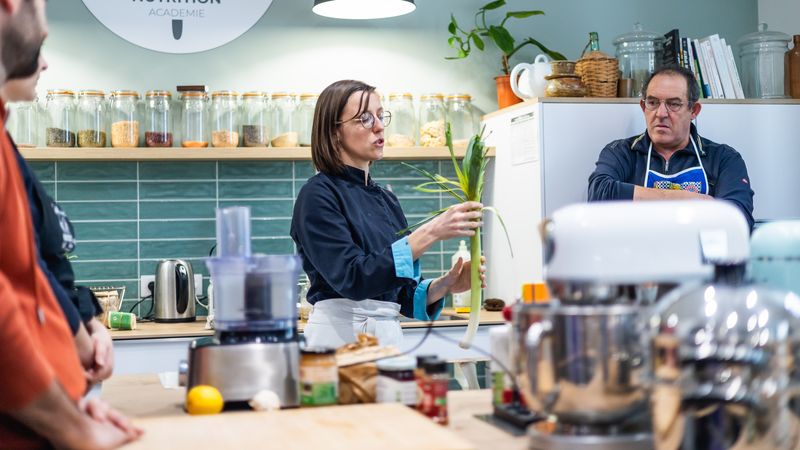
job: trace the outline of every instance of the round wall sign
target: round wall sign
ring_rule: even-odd
[[[219,47],[237,38],[253,26],[263,15],[271,4],[273,0],[83,0],[84,4],[101,23],[118,36],[136,45],[152,50],[169,53],[194,53]]]

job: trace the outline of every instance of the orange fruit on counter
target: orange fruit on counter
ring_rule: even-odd
[[[206,385],[199,385],[190,389],[186,396],[185,406],[188,413],[192,415],[217,414],[221,412],[224,406],[224,400],[219,390],[212,386]]]

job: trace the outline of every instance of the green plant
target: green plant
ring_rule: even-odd
[[[486,18],[487,11],[494,10],[506,5],[506,0],[494,0],[481,7],[475,15],[475,27],[468,31],[461,28],[452,14],[448,30],[451,35],[448,39],[448,44],[457,50],[457,56],[445,59],[462,59],[468,57],[472,50],[472,45],[482,52],[485,48],[485,43],[483,38],[487,38],[497,46],[502,53],[502,70],[507,76],[510,72],[509,65],[509,59],[522,48],[528,45],[533,45],[539,48],[554,60],[566,60],[565,56],[560,53],[549,49],[531,36],[517,44],[505,26],[506,22],[511,18],[522,19],[538,15],[544,15],[543,11],[539,10],[527,11],[509,11],[498,25],[487,25]]]
[[[469,142],[461,165],[459,165],[454,152],[450,125],[448,122],[445,129],[446,141],[458,181],[453,180],[406,163],[402,163],[413,169],[432,181],[419,184],[415,189],[422,192],[431,193],[447,193],[460,202],[475,201],[480,202],[484,188],[486,168],[489,162],[488,153],[483,140],[483,129],[479,134],[472,137]],[[463,348],[470,348],[478,326],[481,303],[482,285],[479,271],[482,252],[481,243],[481,230],[479,227],[470,239],[470,258],[472,262],[470,269],[471,288],[470,295],[470,317],[466,333],[459,345]],[[427,217],[402,232],[415,228],[431,220],[448,209],[447,207],[433,212]],[[505,225],[496,209],[485,205],[482,210],[493,212],[497,217],[508,239],[508,235]],[[511,245],[509,240],[509,250]]]

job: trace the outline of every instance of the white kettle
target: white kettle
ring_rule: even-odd
[[[535,59],[533,64],[521,63],[515,66],[510,75],[510,82],[513,92],[519,97],[525,99],[529,98],[544,97],[546,82],[545,77],[551,74],[551,67],[549,63],[550,60],[546,54],[539,54]]]

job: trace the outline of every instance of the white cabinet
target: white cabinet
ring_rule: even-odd
[[[496,156],[486,195],[486,203],[497,207],[506,223],[514,250],[514,258],[510,256],[505,238],[495,218],[487,218],[485,246],[488,262],[488,297],[511,299],[518,297],[521,283],[541,281],[543,259],[538,227],[542,220],[561,206],[587,200],[588,178],[603,147],[611,141],[640,134],[645,131],[645,121],[637,99],[542,99],[532,101],[487,115],[484,120],[488,134],[487,144],[495,147]],[[800,101],[744,101],[734,102],[705,102],[697,121],[699,134],[714,141],[730,145],[741,153],[747,165],[755,195],[755,220],[800,218],[800,196],[793,180],[800,164]]]

